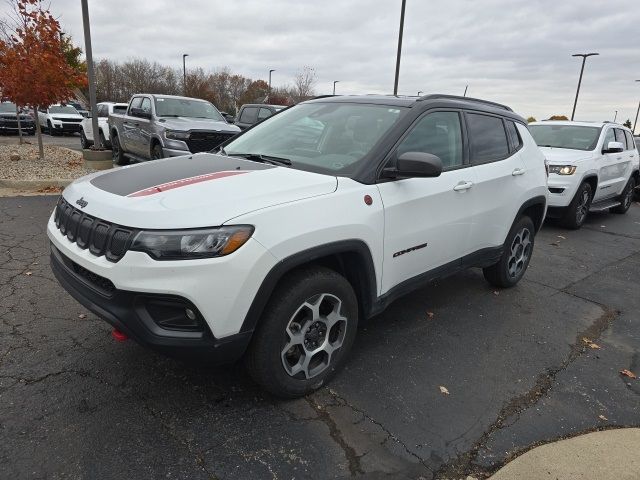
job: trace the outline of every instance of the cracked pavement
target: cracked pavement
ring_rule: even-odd
[[[45,224],[56,200],[55,196],[0,198],[0,477],[16,479],[83,478],[261,479],[320,478],[414,479],[486,477],[517,454],[541,443],[597,429],[640,425],[640,381],[620,376],[622,368],[640,373],[640,324],[638,320],[638,277],[640,273],[640,205],[634,204],[627,215],[593,214],[582,231],[568,231],[547,224],[538,236],[532,264],[523,281],[512,290],[493,291],[476,269],[441,280],[394,303],[387,311],[361,327],[347,367],[326,387],[304,399],[283,402],[258,390],[238,364],[216,369],[184,364],[157,355],[130,342],[118,343],[111,339],[109,326],[74,301],[56,282],[49,268]],[[602,348],[590,349],[583,337]],[[451,394],[442,395],[438,386],[445,386]]]

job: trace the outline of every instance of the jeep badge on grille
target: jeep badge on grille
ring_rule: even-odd
[[[88,203],[89,202],[85,201],[83,197],[82,197],[76,201],[76,204],[80,206],[82,208],[86,207]]]

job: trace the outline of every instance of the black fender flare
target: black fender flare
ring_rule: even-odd
[[[547,201],[545,196],[541,195],[539,196],[533,197],[524,202],[519,209],[512,223],[512,226],[522,215],[524,211],[533,206],[541,205],[543,209],[543,215],[540,221],[540,224],[536,227],[538,232],[541,228],[544,221],[544,210],[547,205]],[[531,219],[535,221],[535,219]]]

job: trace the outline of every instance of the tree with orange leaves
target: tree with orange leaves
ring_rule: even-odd
[[[39,156],[42,160],[44,154],[40,127],[37,117],[38,106],[44,107],[73,98],[73,89],[87,85],[86,75],[80,70],[75,69],[68,64],[63,52],[60,25],[48,9],[44,8],[41,0],[14,0],[15,17],[12,24],[3,23],[4,38],[0,38],[0,88],[2,95],[20,106],[29,106],[35,110],[39,149]]]

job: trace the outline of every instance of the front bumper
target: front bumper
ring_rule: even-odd
[[[564,175],[550,174],[547,182],[549,191],[548,200],[548,206],[552,208],[561,208],[569,206],[574,197],[580,183],[576,174],[563,176]]]
[[[80,123],[62,122],[52,122],[52,126],[56,131],[67,132],[80,132],[82,129]]]

